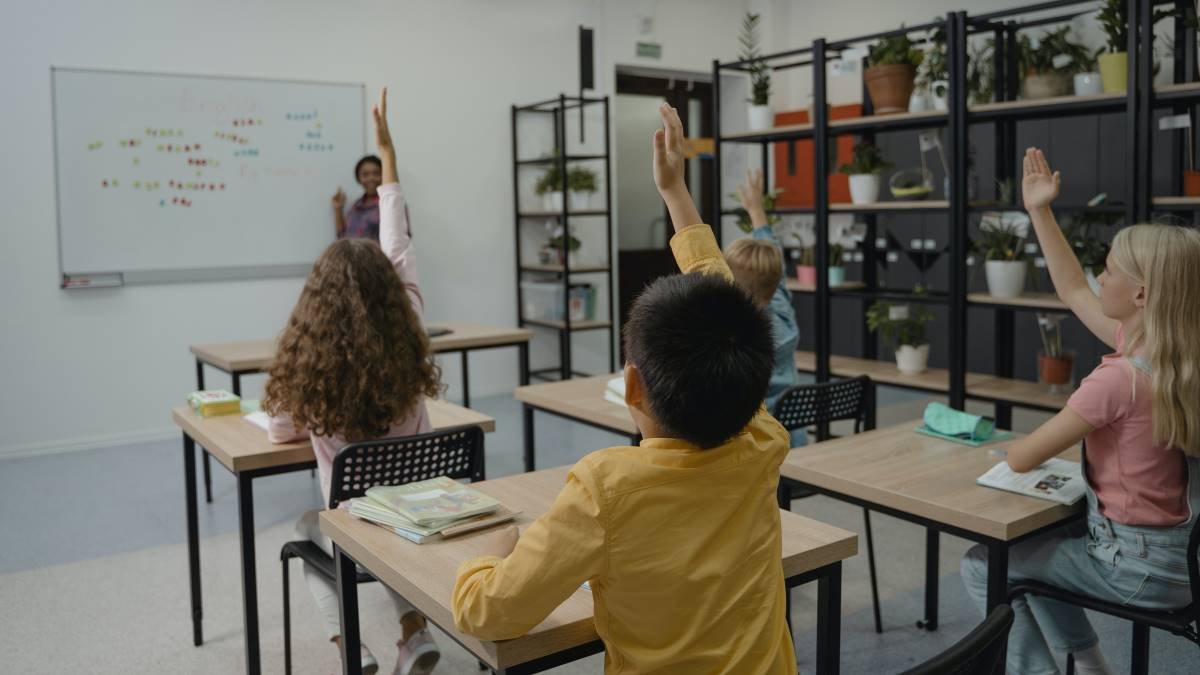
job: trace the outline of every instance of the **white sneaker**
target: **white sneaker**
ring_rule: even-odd
[[[374,675],[378,672],[379,666],[377,660],[364,643],[360,643],[360,661],[364,675]]]
[[[412,635],[406,640],[402,640],[397,643],[400,649],[396,666],[393,675],[427,675],[432,672],[440,658],[440,652],[428,628],[423,628]]]

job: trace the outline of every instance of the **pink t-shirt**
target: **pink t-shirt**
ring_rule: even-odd
[[[1095,429],[1086,436],[1087,452],[1087,478],[1098,499],[1100,512],[1115,522],[1128,525],[1155,526],[1175,526],[1188,519],[1186,460],[1183,451],[1153,442],[1152,409],[1152,384],[1150,375],[1138,369],[1120,352],[1124,342],[1123,330],[1117,329],[1118,353],[1104,355],[1101,363],[1081,383],[1066,405]]]

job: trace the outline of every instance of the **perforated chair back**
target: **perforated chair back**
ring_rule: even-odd
[[[994,608],[987,618],[967,635],[941,654],[901,674],[903,675],[1001,675],[1005,672],[1007,643],[1014,616],[1012,609],[1005,603]]]
[[[336,508],[340,502],[365,495],[369,488],[381,485],[400,485],[442,476],[479,481],[484,479],[484,433],[479,426],[464,426],[412,436],[369,441],[351,444],[342,449],[335,458],[333,465],[329,508]]]
[[[866,423],[868,407],[868,394],[871,382],[867,375],[849,379],[792,387],[784,392],[774,406],[773,416],[789,431],[836,421],[853,420],[855,433],[861,432]]]

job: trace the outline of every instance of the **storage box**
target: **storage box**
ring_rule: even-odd
[[[521,285],[524,317],[531,320],[563,321],[563,284],[552,281],[522,281]],[[579,321],[592,320],[595,316],[595,291],[592,284],[571,284],[570,295],[570,321]]]

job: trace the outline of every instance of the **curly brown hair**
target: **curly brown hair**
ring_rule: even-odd
[[[424,396],[435,397],[441,392],[440,370],[433,357],[428,338],[394,267],[373,240],[343,239],[329,246],[316,262],[286,326],[279,338],[262,406],[270,415],[288,414],[295,424],[322,436],[339,436],[350,442],[375,439],[385,435],[391,425],[409,415]]]

